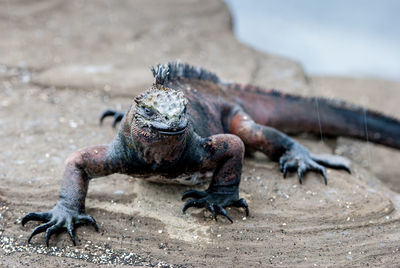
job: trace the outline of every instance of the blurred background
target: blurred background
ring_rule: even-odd
[[[356,0],[348,1],[344,0],[332,1],[307,0],[301,1],[292,0],[282,1],[274,1],[250,0],[246,1],[234,0],[225,0],[233,14],[235,33],[240,41],[260,50],[298,60],[309,74],[316,75],[365,76],[400,80],[400,1],[392,0],[373,1],[369,0]]]

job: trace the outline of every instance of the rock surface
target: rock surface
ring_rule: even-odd
[[[249,201],[251,216],[243,219],[243,211],[230,209],[234,225],[221,218],[218,222],[212,220],[209,213],[199,209],[182,214],[180,197],[186,187],[157,185],[119,175],[93,180],[90,185],[87,203],[88,212],[99,222],[100,235],[87,226],[77,229],[78,246],[73,248],[65,233],[52,237],[50,249],[43,247],[43,236],[39,235],[27,246],[26,240],[34,225],[20,226],[21,217],[27,212],[50,209],[56,201],[65,159],[78,148],[111,141],[115,133],[108,125],[98,126],[98,115],[106,108],[126,109],[132,96],[148,87],[153,82],[147,66],[178,59],[213,70],[224,79],[275,87],[300,94],[342,98],[398,116],[399,84],[375,80],[313,77],[308,80],[299,64],[290,60],[258,52],[237,42],[232,32],[230,13],[221,1],[79,1],[45,0],[33,2],[22,0],[0,2],[0,28],[3,36],[0,46],[0,146],[4,150],[0,156],[0,266],[19,266],[28,265],[48,267],[75,265],[113,264],[207,266],[364,266],[399,265],[399,195],[375,177],[387,180],[392,189],[400,189],[397,181],[399,152],[381,147],[345,139],[319,141],[305,137],[297,138],[314,152],[327,153],[334,151],[352,158],[353,176],[329,169],[329,183],[326,187],[318,175],[309,174],[301,187],[293,175],[283,181],[276,164],[259,155],[245,161],[240,194]]]

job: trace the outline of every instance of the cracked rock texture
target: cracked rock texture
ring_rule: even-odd
[[[342,154],[352,160],[352,175],[328,169],[329,182],[327,187],[316,173],[307,175],[303,185],[299,185],[294,174],[284,181],[276,165],[260,154],[245,160],[240,193],[249,203],[251,216],[243,219],[243,211],[230,209],[234,225],[221,218],[218,222],[213,221],[209,213],[197,208],[182,215],[180,197],[187,187],[159,185],[120,175],[92,180],[87,200],[87,211],[98,221],[101,230],[99,234],[89,227],[80,227],[77,231],[78,246],[73,248],[65,232],[53,237],[50,248],[45,248],[43,235],[37,235],[29,246],[25,242],[35,223],[20,226],[21,217],[27,212],[49,210],[56,202],[65,159],[78,148],[111,141],[115,132],[107,123],[101,128],[98,124],[99,115],[106,108],[126,109],[132,97],[152,84],[149,66],[177,59],[202,66],[215,72],[223,79],[281,89],[292,93],[340,98],[399,117],[400,84],[381,80],[331,77],[307,77],[299,64],[291,60],[256,51],[238,42],[233,35],[229,11],[221,1],[77,1],[47,0],[35,1],[0,1],[0,146],[2,150],[0,157],[0,266],[8,267],[29,265],[48,267],[113,265],[208,266],[236,267],[259,266],[322,266],[396,266],[400,264],[399,168],[400,152],[383,147],[343,138],[319,140],[308,136],[294,137],[314,152]]]

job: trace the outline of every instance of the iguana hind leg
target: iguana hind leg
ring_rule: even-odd
[[[350,171],[348,164],[348,161],[338,156],[319,156],[312,154],[304,147],[283,133],[275,129],[255,123],[247,114],[241,111],[235,113],[230,121],[230,132],[239,136],[247,146],[263,152],[273,160],[279,160],[281,170],[285,178],[288,171],[297,171],[299,183],[302,183],[303,175],[308,171],[315,171],[319,173],[323,176],[325,184],[327,184],[326,171],[325,166]]]
[[[101,116],[100,119],[100,124],[102,124],[103,120],[107,117],[113,116],[114,120],[112,125],[114,129],[119,121],[120,122],[123,119],[124,115],[124,113],[118,111],[107,109],[109,110],[104,111]]]

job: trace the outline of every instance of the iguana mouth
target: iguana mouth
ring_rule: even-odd
[[[178,128],[172,129],[168,129],[158,128],[153,126],[153,129],[158,131],[160,133],[166,135],[178,135],[184,133],[186,131],[186,127],[181,128],[177,129]]]
[[[186,120],[182,120],[179,122],[175,122],[172,124],[168,124],[161,122],[152,122],[151,127],[154,130],[161,134],[166,135],[178,135],[184,133],[186,130],[188,125],[188,121]]]

